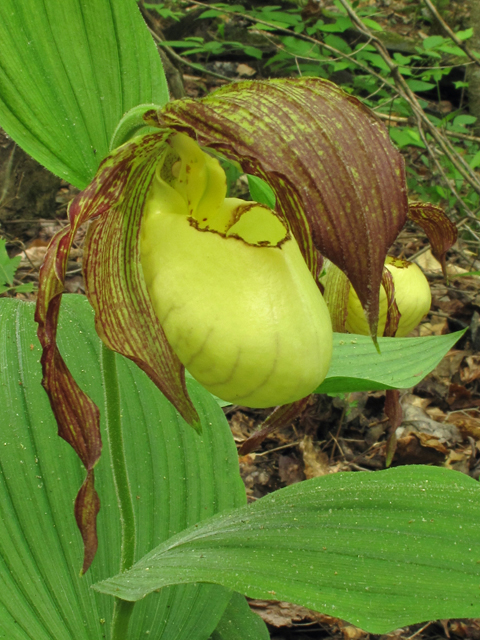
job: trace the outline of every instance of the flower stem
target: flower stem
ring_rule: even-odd
[[[105,397],[105,411],[108,442],[114,483],[120,515],[121,529],[121,548],[120,571],[124,572],[132,566],[134,561],[136,541],[135,520],[132,495],[129,484],[122,429],[120,398],[115,353],[102,343],[101,360],[102,374]],[[128,636],[128,628],[131,614],[135,603],[115,598],[111,634],[111,640],[125,640]]]

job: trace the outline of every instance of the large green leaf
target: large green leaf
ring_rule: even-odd
[[[90,570],[80,579],[83,548],[73,515],[73,500],[85,472],[70,446],[57,437],[55,424],[45,392],[41,387],[40,349],[35,333],[32,304],[4,298],[0,303],[0,404],[2,408],[0,460],[0,638],[11,640],[99,640],[109,636],[113,602],[110,597],[96,594],[89,586],[118,571],[120,554],[119,514],[114,489],[105,434],[103,455],[95,471],[102,505],[98,520],[100,549]],[[130,483],[135,500],[137,535],[137,558],[179,531],[217,512],[245,503],[245,494],[238,471],[237,455],[226,420],[213,398],[192,380],[188,387],[202,421],[203,435],[196,434],[180,417],[146,376],[132,363],[118,355],[117,360],[126,453]],[[184,585],[161,592],[135,606],[129,640],[147,637],[156,640],[206,640],[215,629],[231,594],[217,585]],[[103,411],[104,401],[99,363],[101,346],[93,328],[93,311],[82,296],[64,296],[58,344],[77,380]]]
[[[433,370],[464,333],[462,331],[446,335],[411,338],[377,338],[381,353],[377,352],[370,337],[357,335],[334,333],[332,362],[326,378],[322,384],[316,389],[315,393],[342,393],[391,389],[406,389],[414,386]]]
[[[439,468],[413,466],[372,473],[345,473],[317,478],[287,487],[247,506],[213,518],[165,542],[126,572],[95,586],[98,590],[129,600],[141,598],[155,589],[172,584],[206,581],[221,584],[252,597],[285,600],[345,619],[372,633],[385,633],[399,627],[431,619],[480,616],[480,540],[478,530],[480,514],[480,486],[473,479],[460,473]]]
[[[210,640],[269,640],[270,636],[267,627],[261,618],[251,610],[243,596],[234,592],[228,605],[217,627]]]
[[[108,154],[110,140],[123,115],[132,108],[145,103],[165,104],[169,98],[160,58],[134,0],[21,0],[1,0],[0,9],[0,125],[28,153],[54,173],[81,188],[85,187],[93,177],[100,162]]]

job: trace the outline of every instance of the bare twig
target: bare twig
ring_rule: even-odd
[[[419,119],[417,124],[421,138],[426,148],[436,167],[449,189],[453,194],[460,205],[465,211],[468,217],[475,221],[478,225],[478,221],[474,213],[465,203],[454,187],[451,180],[449,180],[445,172],[434,151],[431,147],[428,141],[423,128],[423,124]]]
[[[169,55],[177,61],[205,74],[210,75],[219,79],[225,80],[232,83],[232,78],[217,73],[209,70],[204,67],[200,64],[194,63],[183,57],[179,55],[169,46],[164,44],[166,42],[156,33],[150,27],[149,30],[154,39],[158,42],[161,47],[167,51]]]
[[[443,133],[450,137],[471,141],[475,142],[480,143],[480,137],[470,135],[452,131],[447,130]],[[397,116],[376,112],[378,117],[384,120],[393,122],[398,123],[407,124],[411,120],[407,117]]]

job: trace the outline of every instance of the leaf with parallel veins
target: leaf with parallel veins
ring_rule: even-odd
[[[286,217],[313,274],[315,267],[314,247],[346,273],[367,312],[372,335],[376,335],[378,299],[384,261],[387,251],[405,222],[408,210],[403,159],[390,142],[387,131],[375,115],[358,100],[327,81],[316,78],[302,78],[267,81],[246,81],[224,87],[197,101],[187,99],[171,103],[156,114],[149,112],[147,123],[170,127],[196,137],[199,144],[211,148],[240,163],[244,172],[263,178],[276,193],[278,211]]]

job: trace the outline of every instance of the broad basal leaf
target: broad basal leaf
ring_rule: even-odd
[[[331,366],[324,382],[316,389],[316,393],[347,393],[357,391],[369,391],[400,388],[407,389],[416,385],[437,366],[440,361],[465,332],[457,332],[449,335],[411,338],[378,338],[380,353],[377,352],[369,337],[351,334],[334,333],[334,346]]]
[[[270,635],[266,626],[262,619],[251,610],[243,596],[234,592],[226,609],[210,640],[270,640]]]
[[[120,524],[107,444],[94,473],[102,504],[98,520],[99,550],[88,574],[78,577],[84,548],[73,517],[73,500],[85,474],[73,450],[56,435],[57,429],[45,392],[41,387],[40,346],[36,338],[32,304],[4,298],[0,302],[0,437],[0,637],[10,640],[101,640],[109,638],[113,601],[109,596],[100,596],[90,589],[92,583],[115,573],[120,565]],[[183,420],[147,377],[132,363],[116,355],[121,403],[123,433],[130,485],[134,499],[137,539],[137,559],[162,541],[216,512],[244,504],[245,494],[238,472],[237,456],[228,426],[214,399],[192,380],[188,387],[202,421],[203,433],[199,437]],[[209,585],[186,585],[166,590],[135,606],[128,640],[148,637],[152,640],[206,640],[214,630],[231,595],[221,587]],[[79,383],[99,407],[105,407],[100,368],[100,342],[94,330],[92,309],[83,296],[65,296],[60,316],[59,349]]]
[[[28,153],[54,173],[81,188],[85,187],[93,177],[101,161],[108,154],[110,139],[122,116],[133,107],[144,103],[162,105],[169,100],[166,83],[160,59],[134,0],[89,0],[85,2],[78,0],[21,0],[1,0],[0,9],[0,126]]]
[[[213,518],[169,540],[146,556],[129,571],[96,585],[97,590],[129,600],[136,600],[165,585],[203,581],[221,584],[254,598],[273,598],[292,602],[345,619],[371,633],[386,633],[399,627],[432,619],[480,616],[480,542],[478,531],[480,512],[480,489],[478,483],[466,475],[439,468],[413,466],[372,473],[341,473],[305,481],[273,493],[247,506]]]

